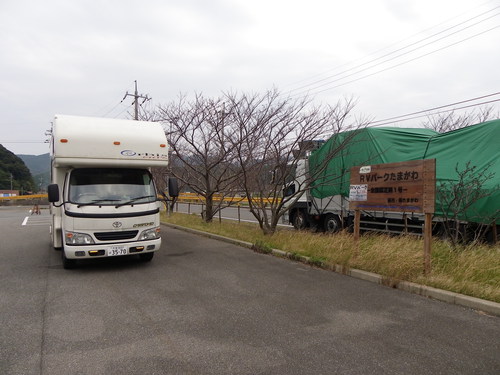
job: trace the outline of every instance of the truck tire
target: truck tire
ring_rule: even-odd
[[[69,259],[65,256],[64,243],[64,239],[61,234],[61,247],[56,249],[61,251],[61,256],[62,264],[64,269],[74,269],[76,266],[76,262],[78,262],[74,259]]]
[[[338,232],[341,228],[341,223],[339,218],[338,215],[332,214],[326,214],[323,223],[323,227],[326,233],[330,233],[332,234]]]
[[[63,268],[66,269],[72,269],[76,268],[76,262],[78,262],[74,259],[70,259],[66,258],[64,248],[61,249],[62,256],[62,260]]]
[[[154,256],[154,252],[148,252],[150,253],[139,254],[140,260],[144,262],[148,262],[152,260]]]
[[[293,215],[292,223],[295,229],[299,230],[303,230],[308,226],[307,217],[304,211],[302,210],[296,210]]]

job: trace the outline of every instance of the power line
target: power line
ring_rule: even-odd
[[[327,87],[327,88],[314,92],[314,94],[318,94],[323,92],[328,91],[334,88],[340,87],[360,80],[386,71],[406,64],[422,58],[432,54],[446,49],[469,40],[491,31],[500,27],[500,25],[496,26],[473,35],[469,37],[448,45],[429,52],[408,60],[402,62],[377,71],[343,83],[336,85]],[[302,95],[308,95],[312,89],[303,92],[291,95],[289,96],[292,97]],[[340,79],[330,82],[331,83],[340,80]]]
[[[458,110],[460,110],[475,107],[481,105],[489,104],[493,103],[498,102],[500,101],[500,99],[494,99],[496,100],[487,101],[460,107],[457,107],[447,110],[435,112],[423,114],[411,117],[402,118],[398,120],[379,123],[375,125],[372,124],[374,123],[369,123],[369,125],[375,127],[388,125],[400,122],[405,121],[416,119],[428,116],[435,115],[443,113],[452,112]],[[377,122],[386,121],[384,120],[379,120],[381,121],[377,121]]]
[[[421,43],[438,35],[451,30],[457,27],[493,11],[500,7],[500,5],[488,11],[484,12],[461,23],[450,27],[432,35],[388,53],[364,63],[342,71],[338,73],[301,86],[297,88],[293,89],[288,92],[289,95],[294,96],[298,94],[290,94],[295,91],[301,90],[310,86],[314,86],[309,90],[314,90],[363,72],[370,69],[411,53],[430,45],[459,33],[499,15],[500,13],[495,14],[463,28],[410,50],[387,59],[375,64],[372,63]],[[367,65],[371,63],[372,65],[339,78],[332,80],[331,79]],[[318,85],[319,83],[327,81],[329,82]]]
[[[138,107],[143,104],[147,101],[152,99],[147,95],[139,95],[137,87],[137,82],[135,79],[134,83],[135,87],[134,94],[129,93],[127,89],[125,96],[120,101],[100,117],[106,117],[116,110],[121,104],[125,107],[117,114],[112,117],[117,118],[127,111],[134,105],[134,119],[137,120],[138,118]],[[131,105],[124,106],[123,103],[128,96],[134,97],[134,100]],[[140,105],[139,103],[139,99],[144,99]]]
[[[495,99],[497,100],[493,100],[475,104],[470,105],[461,107],[454,108],[450,110],[441,111],[413,117],[402,119],[404,120],[400,120],[374,125],[375,126],[382,126],[397,123],[397,122],[410,120],[425,117],[431,115],[433,115],[450,112],[457,110],[465,109],[470,108],[477,106],[482,105],[498,102],[500,101],[500,99]]]
[[[124,99],[123,99],[118,103],[111,109],[101,116],[101,117],[105,117],[107,116],[117,108],[117,107],[123,103]]]
[[[489,94],[478,97],[457,102],[428,109],[422,110],[415,112],[403,115],[393,117],[375,121],[374,121],[369,124],[375,124],[377,123],[389,121],[402,118],[419,114],[429,112],[436,110],[441,109],[452,106],[466,103],[479,100],[498,95],[500,94],[500,92]]]
[[[435,25],[420,31],[389,45],[378,50],[372,52],[365,56],[355,60],[345,63],[321,73],[314,75],[309,78],[300,80],[286,85],[284,87],[292,86],[323,76],[323,75],[354,63],[365,60],[370,56],[376,55],[379,53],[390,49],[394,46],[396,46],[405,41],[410,40],[414,37],[436,28],[460,17],[463,15],[468,13],[473,10],[478,9],[491,2],[497,0],[489,0],[476,7],[470,9]],[[471,18],[473,19],[490,12],[498,8],[498,6],[490,10],[480,14],[478,16]],[[410,45],[420,42],[418,41]],[[467,20],[461,23],[467,22]],[[452,27],[456,27],[457,25]],[[424,40],[428,38],[424,38]],[[366,62],[369,63],[370,61]]]
[[[114,118],[118,118],[120,116],[125,112],[131,108],[134,104],[133,103],[129,105],[124,107],[124,109],[116,115],[115,114]]]
[[[112,102],[104,106],[97,110],[92,114],[95,116],[106,117],[113,111],[114,111],[123,100],[117,104],[114,103],[117,103],[113,100]],[[129,85],[128,88],[133,87]],[[106,111],[104,114],[102,113],[105,111]],[[133,83],[132,81],[131,84]],[[110,108],[112,109],[107,109]]]

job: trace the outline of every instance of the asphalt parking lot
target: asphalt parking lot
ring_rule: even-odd
[[[29,216],[26,208],[2,208],[0,212],[1,247],[0,298],[2,305],[0,320],[0,373],[7,374],[353,374],[498,374],[500,367],[500,319],[465,308],[436,301],[275,257],[255,253],[244,248],[165,227],[162,234],[163,246],[151,263],[143,263],[134,257],[108,258],[82,264],[76,270],[63,270],[59,254],[49,246],[47,209],[38,216]]]

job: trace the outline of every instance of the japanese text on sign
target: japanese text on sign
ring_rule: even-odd
[[[423,212],[434,212],[435,178],[435,159],[423,160],[365,166],[360,166],[351,168],[350,192],[349,196],[351,209],[358,209],[378,211]],[[366,187],[366,194],[360,194],[360,186]]]
[[[375,173],[369,174],[360,174],[360,182],[373,182],[382,181],[386,182],[391,181],[415,181],[419,180],[419,171],[402,171],[395,173],[393,172],[389,173],[389,172],[382,174]]]
[[[350,190],[349,199],[355,201],[366,201],[367,199],[367,189],[368,185],[364,184],[366,185],[350,185]]]

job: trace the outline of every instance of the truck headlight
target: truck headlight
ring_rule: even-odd
[[[156,227],[151,229],[145,230],[140,234],[139,239],[140,241],[145,240],[152,240],[160,238],[160,227]]]
[[[66,231],[65,234],[65,243],[69,245],[83,245],[94,244],[94,241],[90,235],[82,233],[72,232]]]

